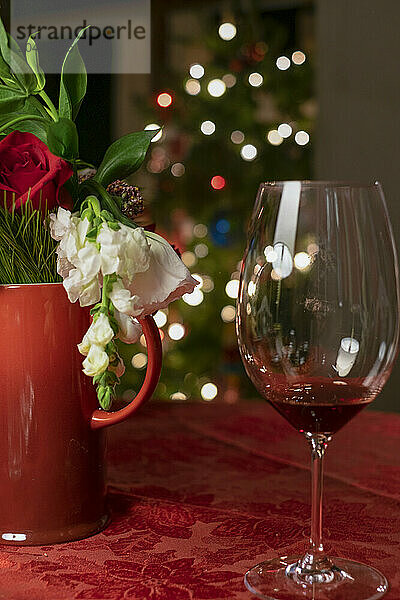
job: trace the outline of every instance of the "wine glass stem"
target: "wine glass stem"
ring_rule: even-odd
[[[330,440],[330,436],[322,434],[305,434],[310,445],[311,453],[312,498],[310,546],[306,553],[297,563],[295,577],[299,582],[311,584],[328,582],[332,580],[334,576],[334,566],[330,560],[325,556],[322,539],[322,504],[323,482],[323,462],[325,451]]]
[[[325,451],[330,438],[327,436],[319,434],[307,436],[311,450],[311,471],[312,483],[311,496],[312,500],[311,515],[311,527],[310,550],[315,554],[321,554],[324,552],[322,540],[322,507],[323,485],[323,464]]]

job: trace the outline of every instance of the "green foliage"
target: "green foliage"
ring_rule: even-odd
[[[37,47],[32,35],[28,39],[26,50],[26,59],[28,64],[32,70],[35,75],[37,82],[37,84],[33,91],[35,92],[39,92],[43,90],[45,86],[46,79],[43,71],[40,66],[38,52]]]
[[[78,48],[77,43],[87,28],[81,30],[69,49],[65,57],[62,67],[59,98],[59,116],[70,119],[75,119],[77,115],[82,102],[86,93],[87,83],[87,76],[86,69]]]
[[[48,124],[47,129],[47,144],[51,152],[58,156],[60,156],[67,160],[73,161],[74,159],[78,158],[79,149],[78,148],[78,134],[76,126],[72,120],[64,118],[60,118],[59,120]]]
[[[114,180],[126,178],[137,170],[143,162],[151,141],[159,130],[147,130],[128,134],[118,139],[108,148],[96,174],[95,179],[105,187]]]
[[[4,197],[4,204],[0,208],[0,284],[49,283],[61,281],[56,270],[57,257],[55,252],[57,244],[51,237],[48,227],[44,226],[43,219],[47,217],[47,210],[34,210],[29,200],[18,212],[14,207],[10,212],[7,208]]]

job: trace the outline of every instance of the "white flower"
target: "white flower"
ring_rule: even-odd
[[[87,242],[78,252],[77,257],[75,260],[74,265],[79,268],[82,273],[87,277],[92,279],[99,273],[101,264],[100,254],[95,243]]]
[[[91,344],[87,335],[87,333],[86,333],[83,338],[81,343],[77,344],[79,345],[77,346],[79,351],[82,355],[87,356],[89,352],[91,345]]]
[[[58,255],[69,260],[74,266],[78,266],[79,262],[78,254],[80,249],[84,247],[87,242],[86,239],[86,235],[89,229],[90,224],[88,219],[81,220],[79,217],[72,217],[70,227],[61,239],[58,250]]]
[[[109,362],[109,357],[102,347],[94,344],[89,348],[88,354],[86,358],[83,362],[83,371],[87,376],[94,377],[97,375],[101,374],[108,368]]]
[[[132,295],[131,301],[134,307],[128,314],[141,317],[152,313],[167,306],[173,301],[186,293],[191,293],[199,282],[190,276],[190,272],[167,241],[157,234],[146,232],[150,246],[150,266],[145,272],[137,273],[128,287]]]
[[[132,296],[129,290],[125,288],[121,280],[120,279],[113,284],[113,288],[109,294],[109,298],[110,298],[115,308],[120,312],[129,315],[135,316],[134,311],[134,303],[136,298]]]
[[[142,329],[139,323],[131,317],[115,309],[114,315],[119,327],[119,332],[117,337],[123,342],[128,344],[132,344],[136,343],[139,339],[142,333]]]
[[[97,237],[97,241],[101,246],[100,252],[102,273],[105,275],[115,273],[120,276],[128,283],[132,280],[134,274],[148,269],[150,260],[150,248],[145,234],[143,228],[138,228],[134,229],[121,224],[119,229],[115,231],[110,228],[107,223],[103,223]]]
[[[53,239],[59,242],[71,228],[71,212],[61,207],[58,207],[57,215],[53,213],[49,215],[49,223],[50,233]]]
[[[79,299],[81,306],[88,306],[99,302],[101,294],[98,276],[92,279],[90,277],[86,277],[79,269],[73,268],[69,273],[68,277],[64,279],[63,284],[68,296],[70,302],[74,303]]]
[[[114,332],[110,325],[108,317],[104,314],[100,313],[97,318],[93,321],[85,335],[87,338],[90,344],[93,344],[105,347],[114,337]]]

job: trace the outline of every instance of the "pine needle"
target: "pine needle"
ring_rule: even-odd
[[[51,237],[47,224],[48,210],[41,211],[33,208],[32,204],[29,200],[17,211],[14,204],[11,210],[7,209],[5,194],[3,206],[0,206],[0,284],[47,283],[52,283],[62,281],[56,270],[57,262],[56,248],[58,244]]]

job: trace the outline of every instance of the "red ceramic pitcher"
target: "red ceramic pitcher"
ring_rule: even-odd
[[[147,345],[148,361],[146,376],[142,388],[129,405],[116,412],[108,412],[97,409],[97,399],[91,379],[82,373],[82,358],[76,347],[89,327],[89,310],[70,303],[61,284],[0,285],[1,324],[0,329],[1,358],[0,362],[0,543],[19,545],[46,544],[80,539],[100,531],[108,521],[105,493],[104,452],[105,447],[104,428],[128,418],[153,393],[160,374],[162,356],[160,336],[152,317],[145,317],[141,322]]]

